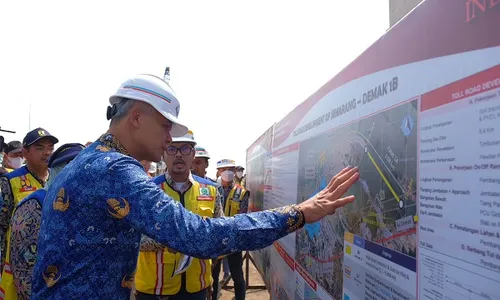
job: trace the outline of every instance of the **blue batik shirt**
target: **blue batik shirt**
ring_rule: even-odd
[[[184,209],[181,204],[173,200],[148,177],[140,163],[129,156],[126,151],[111,134],[105,134],[97,141],[81,152],[68,166],[63,169],[48,190],[43,206],[41,227],[39,237],[38,256],[33,276],[33,299],[129,299],[133,281],[142,233],[172,249],[199,258],[213,258],[233,252],[264,248],[283,236],[304,226],[304,215],[295,205],[269,211],[238,215],[231,218],[203,218]]]

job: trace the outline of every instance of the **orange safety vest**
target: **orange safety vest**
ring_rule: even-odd
[[[14,200],[14,207],[17,207],[20,201],[38,189],[43,187],[41,183],[30,173],[26,167],[22,167],[4,175],[9,181]],[[6,255],[0,283],[0,300],[17,300],[17,290],[14,284],[14,280],[10,265],[10,249],[11,223],[9,225],[6,236],[6,250],[5,248]],[[9,216],[10,219],[12,216]]]
[[[224,215],[230,217],[235,215],[239,213],[240,207],[241,199],[243,199],[247,192],[247,190],[241,186],[237,184],[235,184],[229,194],[226,200],[224,212]]]
[[[140,292],[155,295],[175,295],[180,291],[182,283],[184,277],[187,292],[192,293],[198,292],[212,285],[211,266],[211,259],[193,259],[192,263],[185,273],[171,277],[177,262],[180,260],[180,253],[169,253],[166,248],[163,251],[151,252],[142,251],[139,253],[137,269],[135,280],[136,290]],[[185,208],[190,211],[204,217],[213,217],[215,209],[215,202],[217,194],[216,185],[200,178],[195,177],[197,181],[192,182],[192,186],[185,192],[181,194],[168,185],[163,174],[155,178],[155,183],[160,184],[162,189],[173,199],[182,203]]]

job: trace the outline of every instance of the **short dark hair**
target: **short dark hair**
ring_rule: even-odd
[[[12,141],[8,143],[7,142],[5,149],[4,148],[5,153],[9,153],[14,150],[19,149],[21,149],[23,147],[21,142],[19,141]]]
[[[116,104],[116,109],[117,109],[116,113],[112,116],[111,120],[110,125],[114,125],[115,124],[126,116],[133,106],[135,104],[136,100],[126,99],[128,98],[123,98]]]

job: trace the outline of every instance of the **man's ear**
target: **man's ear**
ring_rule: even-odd
[[[129,116],[128,117],[129,120],[131,124],[134,128],[139,128],[140,126],[140,122],[143,115],[142,110],[137,106],[135,106],[131,111]]]

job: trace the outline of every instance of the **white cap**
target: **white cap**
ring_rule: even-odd
[[[157,172],[157,164],[154,162],[152,162],[148,171],[149,173],[153,173],[153,174]]]
[[[162,173],[164,172],[165,169],[166,171],[167,166],[166,168],[166,163],[162,160],[158,162],[157,165],[158,170]]]
[[[208,151],[205,150],[205,148],[198,146],[196,147],[195,148],[195,158],[205,158],[210,159],[210,155],[209,155]]]
[[[222,168],[231,167],[235,167],[235,161],[230,159],[224,159],[217,162],[217,169]]]
[[[180,137],[173,137],[172,139],[172,143],[190,143],[194,145],[192,146],[196,146],[196,142],[195,142],[193,133],[191,130],[187,130],[189,131],[184,135]]]
[[[188,131],[187,127],[181,124],[178,119],[178,115],[180,110],[180,104],[170,86],[163,80],[157,76],[146,74],[141,74],[127,80],[123,83],[115,94],[111,96],[109,100],[111,105],[115,104],[120,102],[122,98],[146,102],[152,106],[167,119],[173,123],[170,133],[172,137],[176,137],[183,136]]]

